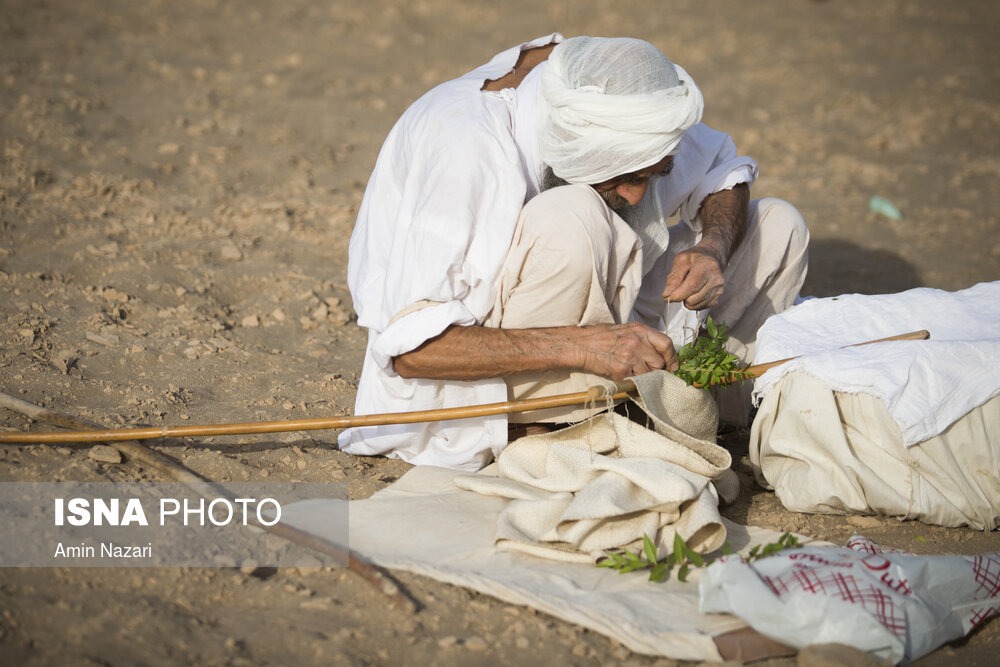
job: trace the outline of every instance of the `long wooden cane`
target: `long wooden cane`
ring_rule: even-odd
[[[608,399],[618,400],[636,392],[635,385],[630,379],[607,386],[597,384],[586,391],[545,397],[454,408],[407,412],[294,420],[204,425],[169,426],[92,431],[20,433],[0,433],[0,443],[59,443],[137,440],[172,437],[190,437],[253,434],[347,428],[365,426],[440,421],[524,412],[547,408],[586,404]],[[929,338],[929,332],[923,330],[851,345],[847,347],[902,340],[921,340]],[[744,371],[748,379],[757,377],[771,368],[796,358],[791,358],[748,367]]]

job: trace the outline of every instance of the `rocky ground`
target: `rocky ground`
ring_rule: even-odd
[[[355,322],[346,282],[346,248],[357,207],[381,142],[399,113],[428,87],[484,62],[501,49],[545,33],[640,36],[655,43],[696,77],[707,98],[706,123],[730,131],[739,147],[762,164],[755,196],[783,196],[799,205],[814,235],[807,294],[887,293],[922,285],[953,290],[1000,278],[998,218],[1000,54],[995,47],[1000,9],[981,2],[777,0],[771,3],[651,2],[422,0],[411,4],[240,0],[0,1],[0,392],[114,426],[233,422],[349,414],[366,338]],[[68,569],[0,570],[0,663],[12,664],[436,664],[673,665],[673,661],[637,655],[605,638],[538,613],[405,573],[398,576],[427,608],[414,616],[388,607],[370,586],[346,570]],[[355,499],[394,482],[409,466],[400,462],[352,458],[335,450],[335,432],[162,441],[156,448],[213,480],[346,480]],[[888,545],[923,553],[972,553],[1000,548],[997,534],[864,517],[807,516],[790,513],[771,494],[753,486],[743,459],[744,492],[727,514],[737,520],[842,542],[855,530]],[[98,456],[85,446],[0,446],[0,481],[157,480],[163,476],[135,461]],[[938,650],[919,665],[993,664],[1000,645],[1000,621],[994,620],[967,639]],[[905,218],[892,221],[867,210],[872,195],[888,197]],[[27,420],[0,410],[0,425],[20,430]],[[738,457],[745,453],[745,437],[729,441]]]

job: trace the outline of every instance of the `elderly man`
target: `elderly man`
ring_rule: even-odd
[[[357,414],[461,406],[580,391],[603,378],[619,379],[656,369],[676,369],[675,344],[695,332],[707,313],[730,325],[732,351],[751,360],[755,331],[766,317],[792,304],[805,275],[807,230],[796,210],[780,200],[749,201],[749,188],[758,170],[752,159],[738,156],[730,137],[701,124],[703,97],[690,76],[647,42],[631,39],[571,38],[554,34],[503,52],[486,65],[430,91],[411,106],[389,134],[369,182],[350,246],[349,281],[360,324],[369,330],[368,346],[357,395]],[[341,449],[356,454],[385,454],[416,463],[474,470],[488,462],[508,443],[508,419],[499,416],[434,423],[351,429],[340,435]],[[517,417],[520,421],[565,423],[587,418],[592,408],[563,408]],[[722,409],[730,421],[746,420],[746,398],[737,392]]]

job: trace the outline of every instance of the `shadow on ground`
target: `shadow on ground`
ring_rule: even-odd
[[[920,276],[914,266],[896,254],[883,249],[864,248],[851,242],[839,239],[819,239],[813,238],[810,243],[809,256],[809,271],[802,291],[803,295],[822,297],[851,293],[872,294],[885,294],[894,293],[922,286]]]

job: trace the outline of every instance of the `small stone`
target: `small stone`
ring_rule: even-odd
[[[518,649],[522,649],[522,650],[526,649],[531,645],[528,639],[524,637],[517,637],[515,640],[515,645]]]
[[[120,339],[117,334],[104,332],[106,333],[88,333],[84,336],[87,340],[109,347],[115,347],[120,343]]]
[[[471,651],[483,651],[490,647],[489,646],[485,639],[479,636],[474,636],[464,641],[464,647]]]
[[[242,326],[246,328],[254,328],[260,326],[260,321],[257,315],[255,314],[244,317],[241,322]]]
[[[457,638],[449,635],[438,640],[437,645],[443,649],[451,647],[457,644]]]
[[[237,261],[243,258],[243,254],[235,244],[231,243],[222,244],[220,251],[220,257],[225,260]]]
[[[116,464],[121,463],[122,459],[120,452],[110,446],[104,445],[95,445],[90,449],[89,454],[90,458],[97,461]]]
[[[329,315],[329,308],[324,304],[320,304],[312,313],[312,318],[318,321],[322,321],[326,319]]]
[[[57,352],[53,357],[52,361],[54,366],[65,374],[68,374],[78,360],[75,351],[66,349]]]
[[[167,142],[162,144],[158,147],[157,152],[162,155],[175,155],[181,152],[181,147],[179,144],[171,142]]]
[[[587,652],[587,648],[586,644],[580,643],[574,646],[572,650],[573,655],[577,656],[582,657],[586,656]]]
[[[866,516],[850,516],[845,520],[851,525],[859,528],[868,529],[876,528],[882,526],[882,521],[876,517]]]
[[[277,308],[271,312],[271,318],[278,322],[283,322],[286,320],[286,316],[282,309]]]

